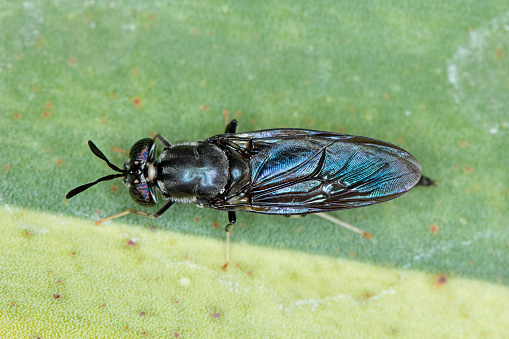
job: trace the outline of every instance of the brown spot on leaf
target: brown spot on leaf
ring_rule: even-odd
[[[142,104],[142,99],[138,97],[134,97],[136,98],[133,98],[132,102],[135,106],[139,108],[142,107],[143,103]]]
[[[113,152],[116,152],[124,154],[128,154],[130,153],[126,150],[117,146],[114,146],[112,149]]]
[[[230,114],[229,110],[225,109],[222,112],[223,115],[226,123],[229,123],[230,119]]]
[[[496,49],[495,54],[495,55],[497,59],[501,59],[503,56],[503,52],[501,48],[500,47]]]
[[[430,232],[433,234],[435,234],[439,232],[440,230],[438,225],[436,224],[431,224],[430,228]]]

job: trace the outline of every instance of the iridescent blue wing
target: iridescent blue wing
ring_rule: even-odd
[[[250,181],[240,189],[225,193],[225,199],[214,203],[211,207],[228,210],[237,210],[275,214],[301,214],[322,212],[366,206],[390,200],[406,192],[416,184],[420,177],[421,168],[414,156],[397,146],[370,138],[317,131],[297,129],[277,129],[211,137],[210,141],[226,145],[228,150],[239,154],[248,160],[251,168]]]

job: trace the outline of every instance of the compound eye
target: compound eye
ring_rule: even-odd
[[[132,147],[129,153],[130,159],[137,161],[142,161],[146,162],[147,161],[151,162],[154,160],[155,150],[155,143],[153,139],[149,138],[145,138],[136,142]]]
[[[152,191],[147,183],[139,183],[141,184],[132,185],[129,189],[130,194],[133,200],[138,204],[143,207],[150,207],[155,205],[157,200],[155,195],[153,191]]]

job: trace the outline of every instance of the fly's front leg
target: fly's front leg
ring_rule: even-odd
[[[106,218],[95,221],[96,225],[99,225],[104,222],[107,221],[126,215],[131,214],[152,218],[158,218],[164,213],[172,206],[174,202],[172,201],[168,201],[167,203],[154,214],[150,214],[146,212],[133,209],[130,209],[120,213],[111,216]]]
[[[232,119],[229,124],[226,126],[225,133],[236,133],[237,124],[237,120],[236,119]]]
[[[156,139],[160,141],[165,147],[171,147],[170,143],[165,137],[160,134],[157,134],[154,138],[155,141]]]
[[[225,228],[227,238],[226,255],[226,259],[225,263],[221,268],[224,270],[226,270],[229,263],[230,258],[229,254],[230,250],[230,234],[236,222],[236,212],[232,211],[228,211],[228,216],[229,222]]]

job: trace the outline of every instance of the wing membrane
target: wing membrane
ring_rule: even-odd
[[[326,132],[296,129],[278,129],[217,136],[208,140],[224,144],[232,152],[236,152],[248,159],[251,168],[250,181],[242,189],[226,193],[224,202],[211,207],[229,210],[238,210],[276,214],[301,214],[359,207],[374,204],[392,199],[404,193],[416,184],[420,177],[420,166],[416,159],[407,152],[397,146],[374,139]]]

